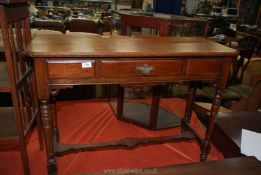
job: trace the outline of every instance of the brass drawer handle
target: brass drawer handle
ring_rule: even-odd
[[[154,67],[152,66],[150,66],[146,64],[142,65],[144,66],[136,67],[136,69],[137,71],[142,73],[144,76],[148,76],[150,73],[150,72],[154,70]]]

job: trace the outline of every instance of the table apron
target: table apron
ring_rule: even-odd
[[[192,58],[194,59],[186,58],[168,59],[162,58],[154,59],[130,59],[126,58],[120,59],[86,59],[47,59],[49,85],[63,85],[68,84],[72,85],[83,84],[109,84],[132,83],[155,83],[179,81],[197,81],[201,80],[206,81],[214,81],[219,80],[220,76],[222,73],[225,59],[221,58]]]

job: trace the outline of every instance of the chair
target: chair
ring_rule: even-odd
[[[238,102],[234,103],[230,106],[230,110],[235,111],[253,111],[258,110],[261,104],[261,80],[258,80],[254,88],[250,90],[248,95],[246,96],[242,96],[240,100]]]
[[[112,35],[112,17],[110,16],[105,16],[104,18],[103,16],[102,23],[103,25],[102,30],[102,34],[105,35],[107,33],[111,35]]]
[[[228,92],[223,94],[224,100],[232,102],[228,108],[221,107],[219,111],[221,112],[236,111],[244,111],[259,110],[261,107],[261,72],[260,68],[261,64],[261,59],[259,58],[251,58],[251,59],[246,68],[245,67],[244,75],[242,80],[242,84],[238,84],[236,85],[230,86],[225,90]],[[194,109],[197,114],[201,119],[205,120],[206,119],[210,110],[210,103],[198,102],[197,101],[194,105]],[[210,87],[208,91],[205,90],[208,88],[203,88],[203,92],[213,99],[213,92],[210,91]],[[232,98],[233,96],[236,97],[235,94],[239,97],[238,100]],[[245,62],[248,62],[248,59],[246,57]]]
[[[236,106],[244,101],[243,99],[249,99],[250,97],[254,99],[260,100],[260,97],[253,91],[259,91],[261,92],[260,86],[261,74],[261,68],[260,70],[261,63],[261,59],[259,58],[251,58],[250,62],[249,59],[245,59],[245,62],[249,62],[245,68],[243,75],[242,82],[242,84],[232,85],[231,85],[227,87],[222,95],[222,103],[227,107],[232,108],[231,104],[234,106],[236,103]],[[214,97],[214,89],[210,87],[204,87],[204,88],[200,90],[205,94],[207,95],[208,101],[212,100]],[[258,103],[254,106],[252,106],[252,110],[254,107],[256,111]],[[241,106],[242,110],[246,107]],[[248,106],[247,109],[251,109]],[[251,95],[252,93],[256,95]],[[237,101],[239,102],[234,102]]]
[[[238,41],[238,48],[235,48],[240,52],[240,56],[239,59],[234,59],[233,62],[233,70],[231,78],[231,84],[235,84],[242,81],[244,73],[245,70],[250,62],[250,61],[256,45],[257,43],[257,39],[253,37],[249,36],[243,38]],[[241,71],[239,76],[239,71]]]
[[[0,71],[0,86],[1,84],[0,92],[10,92],[12,99],[12,107],[0,107],[0,151],[20,150],[24,173],[24,174],[28,175],[30,172],[26,147],[26,142],[28,138],[30,130],[31,130],[35,121],[37,120],[40,149],[43,149],[43,144],[41,126],[36,89],[34,69],[31,60],[29,60],[23,55],[26,45],[31,41],[31,34],[28,16],[29,16],[29,13],[27,5],[27,0],[22,0],[18,1],[14,0],[0,0],[0,22],[2,34],[6,62],[1,62]]]
[[[237,93],[244,93],[239,95],[241,95],[241,98],[236,102],[232,103],[232,105],[228,108],[227,108],[220,106],[219,112],[223,112],[242,111],[257,111],[260,109],[261,101],[261,80],[258,80],[254,88],[247,88],[246,86],[244,91],[242,91],[242,87],[235,86],[229,87],[228,88]],[[200,102],[195,102],[193,106],[193,108],[198,117],[204,122],[207,120],[208,120],[210,109],[211,111],[211,105],[210,103]],[[237,90],[241,89],[240,90],[240,91]]]

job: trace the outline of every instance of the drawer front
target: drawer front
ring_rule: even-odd
[[[182,72],[183,64],[183,60],[121,60],[120,62],[115,60],[104,60],[102,61],[101,62],[101,77],[128,77],[157,76],[165,76],[180,75]]]
[[[223,64],[223,60],[221,59],[193,59],[189,60],[188,59],[187,74],[191,75],[204,74],[220,74],[222,70]]]
[[[91,60],[75,60],[71,61],[55,60],[50,60],[52,61],[48,61],[48,69],[49,77],[52,78],[90,78],[94,77],[95,73],[95,62]]]

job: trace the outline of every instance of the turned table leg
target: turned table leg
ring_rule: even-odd
[[[57,168],[55,156],[53,133],[53,123],[51,107],[49,100],[40,100],[40,109],[43,127],[45,142],[46,150],[47,154],[47,158],[48,174],[56,174],[57,170]]]
[[[116,116],[118,120],[122,118],[123,112],[124,96],[124,87],[123,87],[120,85],[118,85],[118,90],[117,105],[117,114]]]
[[[58,90],[51,90],[50,95],[51,109],[53,121],[53,130],[56,137],[54,138],[56,138],[56,142],[59,142],[60,140],[59,130],[58,125],[57,117],[56,104],[56,95],[58,94]]]
[[[153,86],[152,91],[152,101],[150,115],[150,123],[149,125],[150,129],[155,130],[157,127],[158,114],[160,98],[161,90],[161,86],[159,85],[157,86]]]
[[[210,151],[210,144],[211,146],[210,138],[215,124],[216,116],[218,112],[221,101],[221,92],[219,87],[217,87],[217,88],[214,100],[213,101],[210,113],[210,119],[207,127],[205,139],[201,147],[201,153],[200,157],[201,161],[205,161],[206,160],[208,155]]]
[[[188,93],[187,101],[186,104],[185,113],[184,117],[181,122],[182,130],[183,131],[187,130],[188,129],[187,127],[187,123],[189,123],[191,119],[192,114],[193,104],[196,92],[197,86],[197,84],[193,82],[191,82],[189,86]]]

